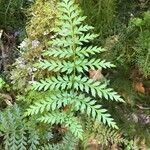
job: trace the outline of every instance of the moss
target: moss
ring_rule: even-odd
[[[56,0],[36,0],[36,1],[31,7],[28,11],[28,16],[29,14],[30,19],[27,24],[26,29],[27,35],[27,39],[25,39],[20,47],[21,56],[17,59],[13,66],[13,68],[11,72],[11,77],[14,89],[20,91],[25,90],[25,88],[29,81],[34,80],[34,76],[35,77],[41,78],[47,72],[43,73],[37,71],[35,74],[35,70],[33,66],[33,65],[36,60],[41,58],[42,51],[48,47],[48,43],[50,36],[51,36],[50,31],[53,27],[55,22],[56,10]]]
[[[28,23],[27,27],[26,28],[28,35],[29,39],[33,40],[38,38],[42,38],[42,40],[45,36],[46,35],[50,33],[50,30],[52,26],[53,28],[56,12],[56,0],[51,1],[49,0],[37,0],[35,3],[29,10],[31,17],[31,19]]]
[[[34,56],[38,57],[40,56],[39,53],[41,53],[42,50],[47,47],[48,44],[47,43],[49,39],[50,34],[50,30],[53,28],[55,20],[56,12],[56,0],[51,1],[49,0],[37,0],[33,6],[29,9],[29,14],[31,15],[31,19],[28,23],[26,29],[28,37],[30,41],[30,45],[29,46],[30,50],[31,58],[28,59],[30,59]],[[35,41],[39,41],[39,45],[34,47],[32,42],[35,40]],[[33,55],[32,53],[33,51]],[[27,57],[29,57],[28,55]]]

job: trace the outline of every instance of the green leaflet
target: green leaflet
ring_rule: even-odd
[[[94,118],[92,119],[97,119],[100,121],[102,121],[109,124],[110,123],[106,121],[110,119],[109,117],[111,116],[105,116],[105,112],[106,114],[107,110],[103,109],[102,110],[102,106],[98,104],[96,104],[96,100],[93,100],[89,97],[87,97],[83,94],[73,93],[73,90],[71,93],[63,92],[65,93],[58,92],[58,94],[49,95],[51,96],[49,97],[48,97],[38,102],[37,102],[33,105],[31,105],[29,109],[27,109],[26,115],[35,115],[39,113],[43,113],[45,111],[53,111],[62,107],[69,105],[73,105],[72,108],[75,111],[81,111],[81,113],[86,113],[88,116]]]
[[[79,90],[83,92],[90,93],[95,98],[97,94],[101,99],[103,96],[108,100],[113,100],[117,101],[124,102],[122,98],[111,88],[107,88],[107,86],[104,82],[103,85],[101,82],[97,81],[93,81],[93,80],[86,77],[76,76],[69,76],[71,77],[65,76],[61,77],[61,76],[56,77],[52,76],[54,77],[48,78],[45,80],[41,80],[40,82],[36,82],[33,84],[33,88],[36,90],[49,90],[47,89],[54,90],[52,89],[59,90],[70,89],[74,88],[75,90],[79,91]],[[74,78],[74,83],[72,83],[72,81]]]
[[[36,67],[43,69],[48,69],[48,71],[59,72],[66,72],[68,74],[72,73],[74,70],[74,68],[77,72],[81,73],[85,71],[89,71],[87,70],[91,69],[95,70],[103,67],[104,68],[109,68],[114,67],[114,65],[110,63],[105,61],[106,60],[98,60],[93,58],[93,59],[90,60],[86,59],[77,59],[75,63],[73,62],[68,61],[52,60],[50,61],[44,60],[36,64]]]
[[[52,125],[55,124],[65,124],[67,128],[68,126],[70,130],[75,136],[76,137],[80,139],[84,138],[82,136],[83,130],[81,124],[77,121],[77,117],[76,119],[72,114],[67,115],[66,113],[56,111],[52,111],[54,112],[47,114],[43,116],[38,119],[41,122],[48,123]]]
[[[29,115],[34,115],[39,113],[43,113],[44,111],[48,111],[53,110],[53,111],[69,104],[72,104],[74,102],[73,99],[73,93],[70,93],[70,94],[66,92],[61,93],[60,91],[58,92],[56,93],[58,94],[54,93],[56,94],[51,94],[50,96],[45,98],[38,102],[36,102],[28,108],[26,113],[24,114]]]

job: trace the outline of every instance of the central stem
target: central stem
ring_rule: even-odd
[[[76,36],[74,32],[73,18],[70,22],[71,26],[71,30],[70,28],[71,32],[72,44],[70,47],[73,52],[73,65],[74,63],[73,70],[72,83],[73,87],[72,85],[73,96],[72,98],[74,101],[75,95],[75,91],[74,87],[76,72],[76,62],[75,64],[76,60],[76,44],[75,40]],[[69,14],[70,19],[71,18],[71,14]],[[70,110],[71,112],[71,107]]]

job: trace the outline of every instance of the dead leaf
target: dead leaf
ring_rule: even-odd
[[[58,129],[59,133],[65,133],[69,130],[68,129],[65,125],[61,125]]]
[[[88,149],[89,150],[98,150],[99,146],[98,145],[98,141],[95,139],[93,138],[89,140]]]
[[[141,141],[140,146],[140,150],[147,150],[146,144],[145,143],[145,139]]]
[[[10,95],[6,94],[1,94],[0,92],[0,97],[5,101],[8,106],[12,106],[13,105],[12,102],[12,97]]]
[[[142,93],[145,93],[145,89],[142,82],[137,82],[133,83],[133,84],[135,91]]]
[[[69,105],[68,105],[64,107],[63,110],[64,112],[68,112],[69,111],[71,106]]]
[[[117,144],[113,144],[112,146],[111,144],[111,150],[118,150],[118,148]]]
[[[102,70],[101,69],[95,70],[91,70],[93,69],[89,70],[89,74],[90,78],[95,80],[96,81],[103,79],[104,77],[102,73]]]

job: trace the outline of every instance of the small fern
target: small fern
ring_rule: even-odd
[[[85,124],[85,136],[84,136],[85,138],[83,143],[84,147],[87,147],[89,143],[89,139],[93,138],[94,139],[103,147],[107,147],[111,145],[109,144],[126,144],[127,140],[127,139],[124,138],[122,133],[119,131],[117,131],[113,129],[106,127],[102,124],[98,124],[97,122],[93,122],[93,121],[89,119]]]
[[[80,10],[73,0],[62,0],[62,2],[58,3],[58,9],[60,13],[58,14],[58,18],[56,22],[56,27],[52,30],[55,34],[54,38],[50,39],[50,49],[44,51],[43,56],[46,58],[35,64],[36,67],[40,69],[47,70],[56,74],[55,76],[52,76],[33,83],[33,89],[39,91],[45,91],[49,90],[49,96],[41,100],[36,102],[28,108],[25,114],[27,116],[31,115],[42,114],[38,116],[38,120],[43,123],[56,124],[65,124],[74,136],[81,139],[83,138],[83,131],[81,123],[76,114],[78,112],[86,114],[91,118],[98,121],[108,125],[114,128],[118,128],[116,124],[109,114],[108,114],[106,109],[103,109],[96,99],[99,97],[100,99],[104,98],[107,100],[117,101],[120,102],[124,102],[120,96],[115,92],[114,92],[112,88],[108,88],[106,84],[99,81],[94,81],[93,79],[89,79],[85,74],[87,72],[91,69],[110,68],[115,66],[107,61],[94,58],[90,59],[90,55],[97,54],[106,50],[95,46],[88,46],[84,47],[85,44],[88,43],[98,36],[89,32],[94,28],[87,25],[82,24],[86,17],[80,16]]]
[[[149,34],[150,30],[150,11],[146,11],[143,15],[143,18],[135,18],[131,19],[130,23],[129,25],[135,30],[137,30],[137,34],[135,40],[135,53],[136,55],[135,62],[139,68],[140,72],[142,73],[144,77],[149,77],[150,73],[150,38]]]
[[[2,113],[2,111],[0,117],[1,129],[0,127],[1,134],[4,138],[4,142],[5,150],[16,150],[21,149],[19,150],[24,150],[27,148],[25,148],[27,144],[27,140],[25,135],[26,133],[25,131],[26,129],[24,125],[24,122],[22,122],[22,117],[19,108],[16,106],[15,106],[12,108],[7,109],[5,112]]]
[[[32,128],[32,129],[28,127],[27,123],[23,120],[23,117],[20,108],[16,105],[15,105],[8,108],[3,112],[1,112],[0,117],[0,136],[3,137],[4,140],[3,141],[4,149],[7,150],[37,150],[37,146],[39,145],[39,136],[36,130]]]

